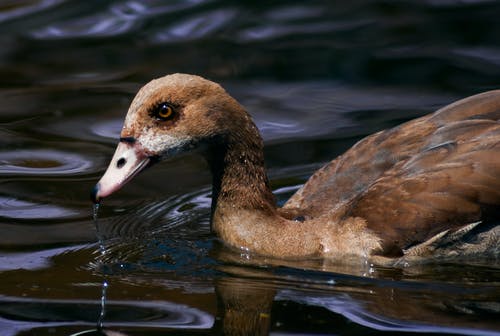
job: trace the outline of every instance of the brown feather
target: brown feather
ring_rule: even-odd
[[[310,215],[324,212],[342,202],[346,204],[343,218],[360,217],[366,220],[368,228],[374,231],[382,240],[383,254],[402,254],[404,249],[427,240],[438,233],[450,229],[454,230],[486,217],[499,216],[500,191],[500,91],[492,91],[460,101],[431,114],[386,131],[380,132],[361,141],[347,152],[321,169],[284,207],[300,208]]]

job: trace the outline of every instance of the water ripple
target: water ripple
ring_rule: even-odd
[[[119,138],[123,123],[123,117],[120,118],[103,120],[98,120],[87,118],[77,118],[65,119],[58,122],[54,122],[48,125],[44,125],[41,129],[42,132],[64,136],[68,136],[68,130],[71,130],[71,137],[75,139],[90,141],[95,141],[97,135],[101,141],[115,144]]]
[[[151,40],[156,43],[161,43],[179,41],[187,41],[202,38],[216,32],[233,20],[236,15],[236,11],[231,9],[222,9],[210,12],[202,13],[199,15],[192,16],[167,28],[156,33]]]
[[[128,1],[122,4],[116,4],[111,6],[111,11],[113,12],[118,11],[119,14],[124,15],[132,15],[140,17],[149,16],[156,16],[168,13],[173,13],[199,6],[210,1],[212,0],[190,0],[170,1],[167,3],[161,0],[150,0],[141,2],[135,1]]]
[[[250,42],[276,39],[294,35],[314,35],[349,30],[364,26],[369,23],[368,21],[350,22],[333,22],[326,21],[322,22],[313,22],[301,24],[271,24],[254,27],[244,30],[238,34],[240,42]]]
[[[61,207],[56,205],[35,203],[28,201],[13,198],[4,196],[0,196],[0,217],[5,217],[13,219],[42,219],[65,218],[72,217],[78,214],[78,212]]]
[[[183,195],[177,195],[161,200],[147,200],[127,206],[127,210],[109,218],[104,218],[99,220],[101,232],[105,238],[149,238],[152,236],[159,237],[164,234],[172,238],[188,238],[193,239],[197,236],[204,236],[209,230],[209,216],[211,203],[210,188],[203,188],[203,189]]]
[[[111,139],[115,142],[119,138],[122,127],[123,121],[122,119],[112,119],[114,120],[109,120],[97,123],[90,126],[90,129],[93,134],[98,135],[105,138]]]
[[[251,85],[242,85],[236,82],[227,85],[228,89],[250,112],[263,136],[266,141],[312,138],[322,136],[332,136],[343,130],[348,129],[376,126],[380,128],[386,125],[360,124],[355,115],[361,111],[383,111],[390,118],[395,117],[388,111],[398,111],[396,115],[405,114],[399,111],[411,111],[417,115],[415,105],[423,112],[428,112],[449,102],[455,98],[448,95],[426,91],[417,92],[393,87],[381,87],[377,88],[345,85],[331,81],[300,81],[284,84],[265,81],[256,81]]]
[[[88,248],[88,245],[77,245],[73,246],[51,249],[47,249],[33,252],[9,253],[0,255],[0,271],[15,270],[23,269],[28,270],[34,270],[46,268],[51,265],[51,259],[62,254]],[[0,205],[2,202],[0,197],[0,199]]]
[[[279,300],[288,300],[303,303],[312,306],[322,307],[346,317],[353,322],[375,330],[398,332],[458,334],[471,335],[486,335],[491,336],[499,334],[493,331],[451,326],[441,326],[428,323],[411,322],[403,320],[399,320],[370,312],[361,302],[354,300],[348,294],[344,294],[336,296],[328,295],[316,296],[312,295],[306,296],[301,292],[296,292],[292,290],[285,290],[280,292],[277,298]]]
[[[19,151],[6,151],[0,152],[0,174],[4,174],[9,175],[13,174],[18,175],[66,175],[72,175],[86,173],[95,168],[91,161],[77,154],[53,150],[21,150]]]
[[[40,39],[52,39],[88,37],[109,37],[122,35],[132,31],[141,24],[143,20],[150,17],[154,17],[168,13],[170,14],[196,6],[206,2],[206,0],[192,0],[190,1],[181,1],[167,5],[159,1],[149,1],[143,2],[133,1],[129,1],[122,3],[113,3],[102,11],[93,14],[88,16],[78,17],[62,22],[51,24],[45,27],[32,31],[31,35],[35,38]]]
[[[211,200],[208,188],[198,191],[184,195],[171,197],[163,201],[151,201],[128,208],[126,212],[107,218],[99,219],[99,231],[104,239],[105,253],[99,258],[99,262],[105,266],[105,271],[109,274],[126,271],[128,272],[139,269],[143,272],[163,272],[174,271],[180,273],[196,274],[200,259],[204,260],[203,265],[206,272],[206,265],[213,263],[207,255],[213,240],[209,233],[209,216]]]
[[[0,11],[0,22],[2,22],[25,16],[42,11],[55,6],[65,1],[63,0],[43,0],[34,2],[34,4],[26,6],[22,6],[23,2],[20,2],[21,4],[17,6],[11,6],[14,8],[9,10],[4,11]]]
[[[489,71],[492,71],[491,66],[500,66],[500,48],[494,47],[477,47],[475,48],[458,48],[451,51],[455,54],[461,56],[480,61],[483,64],[487,67]]]
[[[37,328],[43,328],[52,329],[65,326],[85,326],[94,327],[96,318],[100,309],[100,302],[88,300],[70,300],[30,299],[15,297],[0,296],[0,322],[4,335],[16,335],[20,332]],[[145,302],[120,300],[109,300],[106,305],[107,315],[105,323],[105,328],[144,328],[207,329],[212,327],[214,320],[213,316],[201,310],[182,304],[167,301]],[[75,305],[80,308],[75,310]]]
[[[115,16],[110,16],[107,14],[97,14],[99,15],[83,18],[62,24],[49,26],[37,31],[33,32],[32,36],[39,39],[54,39],[63,38],[86,37],[95,37],[116,36],[130,31],[134,25],[135,21],[126,16],[125,17]]]
[[[326,9],[324,7],[308,4],[307,6],[297,5],[293,5],[289,4],[289,5],[273,8],[265,14],[265,17],[271,20],[284,21],[289,21],[309,19],[314,19],[323,15]]]

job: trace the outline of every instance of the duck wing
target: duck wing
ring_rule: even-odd
[[[470,97],[452,104],[434,113],[406,123],[392,129],[380,132],[360,141],[347,152],[318,171],[286,204],[285,208],[301,209],[305,215],[313,217],[335,211],[340,218],[363,217],[371,230],[378,234],[382,241],[384,255],[401,255],[404,250],[427,241],[437,234],[449,230],[457,230],[473,222],[500,218],[500,89]]]

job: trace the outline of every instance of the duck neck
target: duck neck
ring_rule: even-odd
[[[270,187],[264,164],[263,143],[255,125],[251,123],[242,129],[240,126],[238,134],[229,134],[216,140],[210,150],[207,157],[213,176],[212,209],[212,227],[216,233],[220,233],[221,226],[228,225],[227,218],[239,215],[247,211],[267,217],[276,215],[276,201]]]

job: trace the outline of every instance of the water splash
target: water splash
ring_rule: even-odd
[[[106,279],[104,279],[102,284],[101,305],[101,309],[97,322],[97,326],[96,326],[98,331],[102,331],[103,330],[104,322],[106,314],[106,303],[107,293],[108,283]]]
[[[100,203],[94,203],[93,206],[93,212],[92,210],[94,224],[95,226],[96,234],[99,244],[100,258],[104,257],[106,252],[106,248],[104,242],[104,238],[100,230],[98,218],[98,213],[100,205]]]
[[[99,243],[100,258],[102,260],[106,253],[106,248],[104,242],[104,238],[100,230],[98,218],[98,212],[100,207],[100,203],[94,203],[93,206],[93,212],[92,212],[96,233]],[[106,302],[108,283],[106,277],[103,278],[101,297],[101,308],[97,322],[96,326],[98,331],[101,332],[103,328],[106,312]]]

